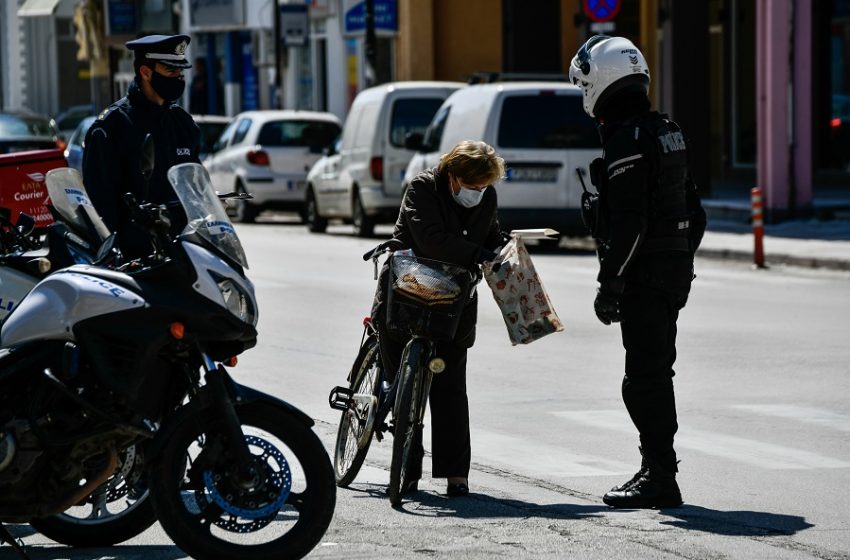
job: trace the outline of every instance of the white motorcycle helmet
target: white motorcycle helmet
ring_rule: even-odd
[[[587,40],[572,60],[569,75],[570,81],[582,89],[584,111],[594,118],[601,103],[617,92],[629,87],[642,86],[648,94],[650,79],[648,66],[642,53],[632,42],[625,38],[596,35]]]

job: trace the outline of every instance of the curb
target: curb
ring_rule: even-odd
[[[772,265],[780,265],[841,271],[850,271],[850,260],[818,257],[797,256],[779,252],[767,252],[765,256],[766,264],[768,268]],[[718,260],[729,260],[753,263],[753,252],[736,249],[709,247],[704,245],[698,249],[696,256],[706,258]],[[590,238],[561,238],[560,248],[584,251],[595,252],[595,245]]]
[[[842,271],[850,271],[850,261],[836,259],[812,257],[803,257],[778,253],[772,254],[768,253],[765,258],[767,267],[771,265],[783,265],[807,268],[817,268]],[[701,248],[697,252],[697,257],[702,257],[719,260],[732,260],[753,263],[753,256],[752,252],[727,249],[711,248]]]

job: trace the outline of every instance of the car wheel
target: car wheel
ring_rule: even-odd
[[[359,237],[368,237],[372,236],[374,229],[374,219],[366,214],[360,198],[359,193],[355,193],[352,202],[352,219],[354,227],[354,234]]]
[[[308,186],[304,211],[304,217],[309,231],[315,233],[323,233],[326,229],[329,221],[319,215],[317,201],[313,189]]]
[[[259,213],[258,207],[247,200],[233,200],[233,216],[234,220],[240,223],[254,223],[256,218]],[[237,184],[236,192],[241,193],[247,193],[246,189],[241,182]]]

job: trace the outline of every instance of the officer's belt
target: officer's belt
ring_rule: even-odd
[[[645,254],[671,251],[676,252],[680,251],[685,252],[690,252],[690,244],[687,237],[677,236],[667,236],[663,237],[650,237],[645,240],[641,246],[641,253]]]

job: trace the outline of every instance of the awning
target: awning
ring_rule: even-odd
[[[18,9],[17,14],[20,17],[52,16],[55,12],[57,7],[61,0],[25,0],[22,6]]]

